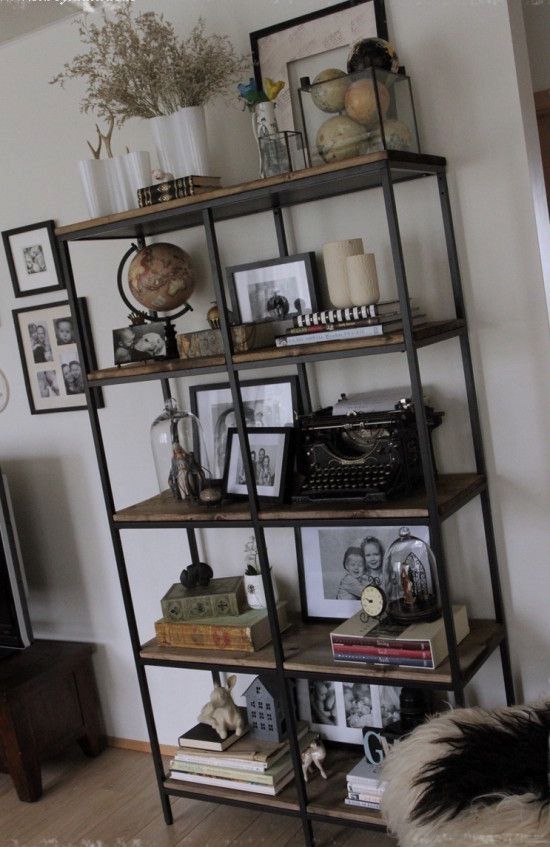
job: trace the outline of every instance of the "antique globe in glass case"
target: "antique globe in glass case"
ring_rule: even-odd
[[[161,493],[169,489],[174,499],[207,502],[211,491],[211,472],[202,427],[198,418],[191,413],[179,409],[174,399],[170,398],[166,401],[164,410],[153,422],[150,432],[152,449],[159,487]]]
[[[432,620],[440,616],[441,612],[438,589],[436,564],[434,554],[427,543],[411,534],[408,528],[402,527],[399,532],[399,536],[387,549],[384,561],[384,571],[388,576],[391,586],[388,607],[388,615],[398,623],[407,624],[425,620]]]

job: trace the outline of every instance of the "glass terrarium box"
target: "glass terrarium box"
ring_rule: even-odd
[[[317,75],[313,83],[306,77],[301,79],[299,94],[303,126],[311,165],[337,162],[363,155],[384,150],[420,152],[410,78],[403,73],[396,73],[372,67],[352,74],[346,74],[336,69],[329,69]]]

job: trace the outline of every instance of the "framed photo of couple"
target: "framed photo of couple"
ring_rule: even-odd
[[[298,567],[303,617],[310,621],[331,619],[337,621],[349,618],[361,609],[360,601],[361,591],[369,584],[378,584],[388,595],[390,591],[390,577],[385,567],[384,557],[389,545],[399,537],[400,524],[391,526],[367,525],[361,527],[351,526],[301,527],[298,537]],[[429,526],[416,524],[411,530],[412,534],[430,544]]]
[[[65,287],[62,278],[60,262],[55,240],[55,227],[53,219],[1,232],[15,297],[20,297],[59,290]]]

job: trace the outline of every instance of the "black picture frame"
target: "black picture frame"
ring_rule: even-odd
[[[276,450],[276,459],[267,471],[273,471],[273,484],[256,480],[258,498],[261,503],[275,505],[283,502],[286,494],[290,468],[291,444],[294,432],[293,428],[277,427],[273,428],[263,427],[248,427],[247,431],[251,453],[264,451],[264,455],[269,457],[266,447]],[[232,499],[248,499],[248,491],[246,482],[234,479],[242,466],[239,440],[236,428],[229,428],[227,435],[227,442],[226,459],[222,484],[222,492],[224,497]],[[262,444],[261,448],[256,446],[260,440]],[[266,490],[272,488],[272,493]]]
[[[86,301],[83,297],[77,299],[80,320],[84,331],[82,341],[85,362],[81,362],[76,341],[76,322],[68,300],[12,310],[17,341],[22,364],[24,380],[31,414],[86,410],[87,406],[84,385],[86,378],[84,368],[86,364],[93,370],[97,367]],[[100,388],[92,389],[97,392],[97,408],[104,407],[103,394]],[[34,342],[32,326],[37,331],[37,321],[43,330],[42,341],[35,336]],[[71,374],[71,365],[75,361],[80,367],[80,375]],[[69,334],[68,323],[71,335],[63,336],[62,323]]]
[[[296,31],[292,38],[293,57],[287,57],[292,61],[325,52],[320,44],[312,46],[311,37],[315,22],[332,15],[349,12],[352,8],[370,3],[374,11],[375,32],[358,33],[358,37],[378,36],[388,41],[388,30],[384,0],[343,0],[345,1],[263,28],[249,34],[255,79],[258,91],[263,89],[262,62],[262,41],[267,49],[268,39],[273,43],[273,37],[290,30]],[[276,68],[265,67],[264,76],[276,79],[284,79],[286,85],[277,100],[280,123],[280,127],[286,130],[301,129],[300,120],[295,127],[291,112],[295,112],[298,117],[300,112],[290,80],[288,65],[285,61],[285,73]],[[309,52],[306,56],[295,55],[297,49],[299,55],[299,37],[302,32],[306,33]],[[272,45],[272,55],[282,55],[283,50],[274,50]],[[334,47],[334,39],[329,38],[328,42]],[[295,103],[295,109],[288,108]]]
[[[208,456],[213,465],[211,469],[214,479],[222,480],[226,456],[226,444],[217,444],[218,435],[202,413],[205,405],[211,408],[214,395],[224,393],[227,397],[231,405],[223,413],[227,415],[234,411],[230,387],[228,381],[223,383],[211,383],[189,386],[190,408],[191,412],[198,417],[203,429]],[[260,379],[246,380],[240,383],[244,404],[257,401],[252,399],[253,389],[258,387],[267,386],[274,389],[278,386],[288,385],[292,410],[292,420],[295,421],[297,416],[303,414],[304,410],[301,394],[299,390],[299,381],[297,375],[286,375],[284,376]],[[201,456],[200,445],[195,445],[195,453],[199,461]],[[200,402],[204,396],[208,400],[208,394],[212,394],[212,400],[208,402]],[[219,452],[223,460],[217,459]],[[219,470],[219,475],[214,471]]]
[[[318,311],[318,278],[315,252],[309,252],[237,265],[226,268],[226,278],[231,301],[231,306],[237,323],[259,323],[288,320],[300,314],[306,314]],[[249,296],[247,299],[244,292],[250,291],[252,285],[262,288],[268,284],[267,280],[261,279],[271,267],[275,275],[279,272],[279,283],[287,282],[283,274],[285,265],[301,265],[303,276],[300,287],[291,305],[289,296],[277,295],[276,287],[277,279],[274,279],[272,292],[263,309],[258,301],[253,307]],[[276,313],[270,314],[267,307],[270,299],[278,296],[286,302],[287,310],[281,309]],[[299,309],[293,308],[298,300],[305,300],[304,306]],[[290,286],[286,285],[285,291],[288,295]],[[260,310],[264,316],[259,315]]]
[[[60,258],[55,237],[55,224],[52,219],[4,231],[2,237],[15,296],[18,298],[65,289],[61,267]],[[37,233],[33,238],[29,237],[31,233]],[[38,284],[30,287],[33,281]],[[36,274],[36,279],[30,279]]]

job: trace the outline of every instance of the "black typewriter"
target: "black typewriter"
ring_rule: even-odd
[[[343,415],[333,415],[331,406],[314,414],[299,417],[297,421],[297,471],[296,484],[292,499],[296,502],[334,502],[344,499],[371,502],[384,501],[393,497],[410,493],[423,483],[423,477],[414,410],[411,401],[402,400],[391,410],[364,413],[360,412]],[[430,432],[441,423],[443,414],[425,406]]]

